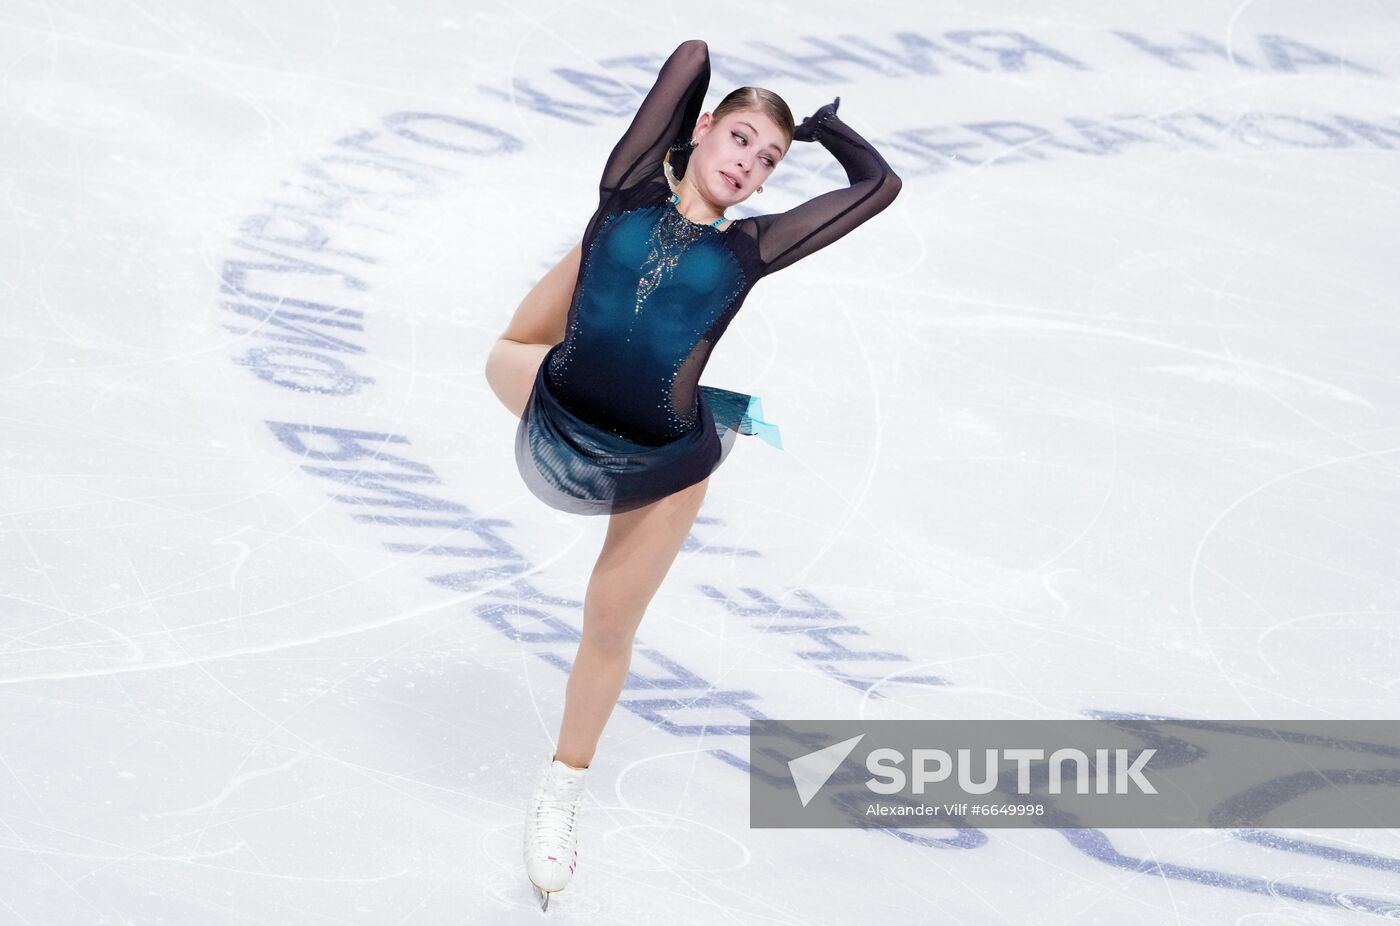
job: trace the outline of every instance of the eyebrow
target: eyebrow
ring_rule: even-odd
[[[756,136],[759,134],[756,128],[751,124],[745,121],[739,121],[739,124],[747,126]],[[766,147],[775,149],[779,152],[779,156],[781,159],[781,149],[775,144],[770,142]]]

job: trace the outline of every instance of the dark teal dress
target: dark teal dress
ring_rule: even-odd
[[[720,228],[690,221],[675,208],[662,163],[675,142],[688,140],[710,80],[708,50],[703,41],[685,41],[668,59],[625,135],[610,155],[600,187],[599,205],[586,227],[581,264],[563,340],[546,352],[516,434],[516,459],[529,490],[554,508],[581,514],[606,514],[634,509],[699,482],[721,465],[739,434],[755,435],[781,449],[779,428],[763,420],[759,397],[698,383],[709,356],[757,280],[838,239],[888,205],[898,190],[887,179],[895,175],[877,151],[833,114],[821,125],[816,139],[844,166],[851,186],[820,195],[788,212],[735,219]],[[670,160],[678,175],[683,175],[685,152],[675,152]]]

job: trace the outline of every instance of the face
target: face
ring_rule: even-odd
[[[724,208],[744,201],[767,179],[786,154],[787,142],[776,122],[759,110],[745,110],[728,114],[720,122],[714,122],[711,113],[704,113],[696,125],[694,136],[696,143],[686,167],[686,181],[693,182],[710,201]],[[739,183],[737,187],[725,177],[731,177]]]

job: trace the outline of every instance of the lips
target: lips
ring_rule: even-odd
[[[729,182],[736,189],[741,188],[741,184],[739,184],[738,180],[731,175],[723,171],[720,171],[721,175],[725,177],[727,182]]]

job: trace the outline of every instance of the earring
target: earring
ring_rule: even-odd
[[[762,193],[763,192],[763,188],[761,185],[757,188],[756,192],[758,193]]]

